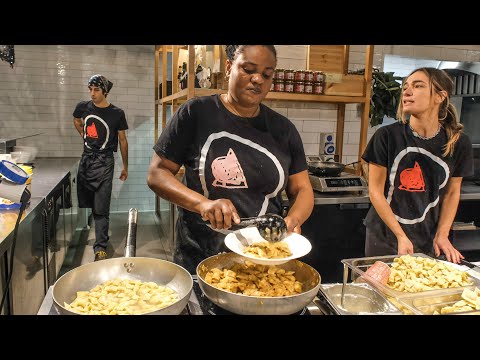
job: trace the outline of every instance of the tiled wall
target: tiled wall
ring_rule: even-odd
[[[87,84],[89,77],[98,73],[105,75],[114,85],[108,97],[108,101],[125,110],[129,127],[127,134],[129,145],[129,177],[125,183],[118,179],[122,166],[120,151],[115,156],[116,160],[111,207],[111,211],[125,211],[134,206],[141,211],[154,209],[154,199],[151,191],[146,184],[146,173],[152,154],[154,118],[153,114],[154,106],[154,46],[120,45],[93,46],[33,45],[16,45],[15,50],[16,61],[12,70],[6,62],[0,62],[0,137],[20,134],[43,133],[43,135],[17,141],[17,145],[33,145],[39,148],[38,157],[80,157],[82,150],[82,140],[73,125],[73,110],[79,101],[89,99]]]

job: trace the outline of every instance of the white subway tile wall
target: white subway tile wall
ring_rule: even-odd
[[[152,154],[154,119],[154,46],[120,45],[95,46],[33,45],[15,45],[15,64],[12,70],[5,61],[0,64],[0,136],[34,133],[43,133],[42,135],[17,141],[17,145],[31,145],[39,148],[38,157],[80,157],[83,149],[82,140],[73,126],[73,110],[79,101],[89,99],[87,84],[89,77],[98,73],[105,75],[114,85],[108,97],[108,101],[125,110],[129,127],[127,134],[129,145],[129,177],[125,183],[118,179],[122,166],[120,151],[114,156],[116,161],[111,204],[111,211],[125,211],[134,206],[140,211],[154,210],[154,195],[146,184],[146,174]],[[72,198],[77,201],[76,194]]]
[[[116,154],[116,165],[111,211],[125,211],[134,206],[141,211],[154,210],[154,196],[146,184],[147,171],[154,142],[154,46],[124,45],[86,46],[42,45],[16,45],[16,65],[11,69],[7,63],[0,63],[0,135],[22,132],[43,132],[43,135],[19,141],[19,145],[33,145],[39,148],[39,157],[79,157],[82,151],[82,142],[73,126],[72,113],[77,101],[88,99],[86,83],[91,74],[101,73],[115,83],[108,100],[126,111],[129,128],[127,132],[129,144],[129,179],[124,183],[118,180],[121,168],[121,154]],[[336,104],[294,103],[282,101],[266,101],[265,104],[286,116],[295,124],[303,140],[306,154],[319,154],[319,132],[336,132]],[[383,69],[384,54],[447,60],[480,61],[480,45],[375,45],[374,66]],[[358,157],[360,116],[359,105],[351,104],[346,106],[343,163],[356,161]],[[307,45],[277,45],[278,60],[277,68],[306,69],[307,57]],[[351,45],[349,70],[364,69],[366,47],[362,45]],[[368,139],[377,128],[368,128]]]

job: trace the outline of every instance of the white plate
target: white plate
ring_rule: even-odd
[[[312,246],[308,239],[303,236],[296,233],[292,233],[286,237],[282,241],[288,244],[289,248],[292,253],[289,257],[277,259],[268,259],[260,258],[247,254],[243,251],[245,247],[240,240],[239,237],[243,237],[248,239],[248,243],[251,244],[257,242],[265,241],[258,232],[257,228],[247,228],[228,234],[225,238],[224,242],[227,247],[234,252],[250,260],[251,262],[264,265],[279,265],[294,259],[299,258],[307,254],[311,251]]]

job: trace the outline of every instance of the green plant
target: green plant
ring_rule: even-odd
[[[394,72],[383,72],[373,67],[372,76],[372,92],[370,102],[369,118],[371,127],[375,126],[382,123],[384,116],[390,117],[396,119],[396,115],[401,93],[401,84],[395,80],[403,80],[403,77],[393,76]],[[354,71],[349,71],[349,74],[353,74],[364,75],[366,69],[362,69]]]
[[[383,122],[384,115],[396,119],[396,115],[401,93],[401,84],[395,80],[402,80],[402,77],[394,76],[392,72],[382,72],[374,68],[372,72],[372,93],[370,103],[370,110],[369,114],[370,122],[370,126],[373,127]]]

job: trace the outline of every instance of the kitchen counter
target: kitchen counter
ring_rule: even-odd
[[[20,224],[26,224],[43,210],[45,199],[50,193],[68,174],[79,160],[79,158],[38,158],[34,163],[33,175],[30,187],[31,197],[30,204],[25,211]],[[9,247],[13,233],[19,210],[0,210],[0,255]]]
[[[325,193],[314,191],[314,204],[317,205],[338,204],[355,203],[370,203],[368,191],[366,192],[359,192],[331,193],[325,192]],[[480,186],[475,184],[473,181],[464,181],[461,188],[460,201],[476,200],[480,200]]]
[[[462,185],[461,190],[460,200],[480,200],[480,186],[475,184],[473,181],[471,181],[465,180],[467,181],[463,181]]]
[[[368,192],[351,192],[335,193],[331,193],[325,192],[325,193],[314,191],[314,205],[340,204],[353,203],[370,203],[369,195]]]

